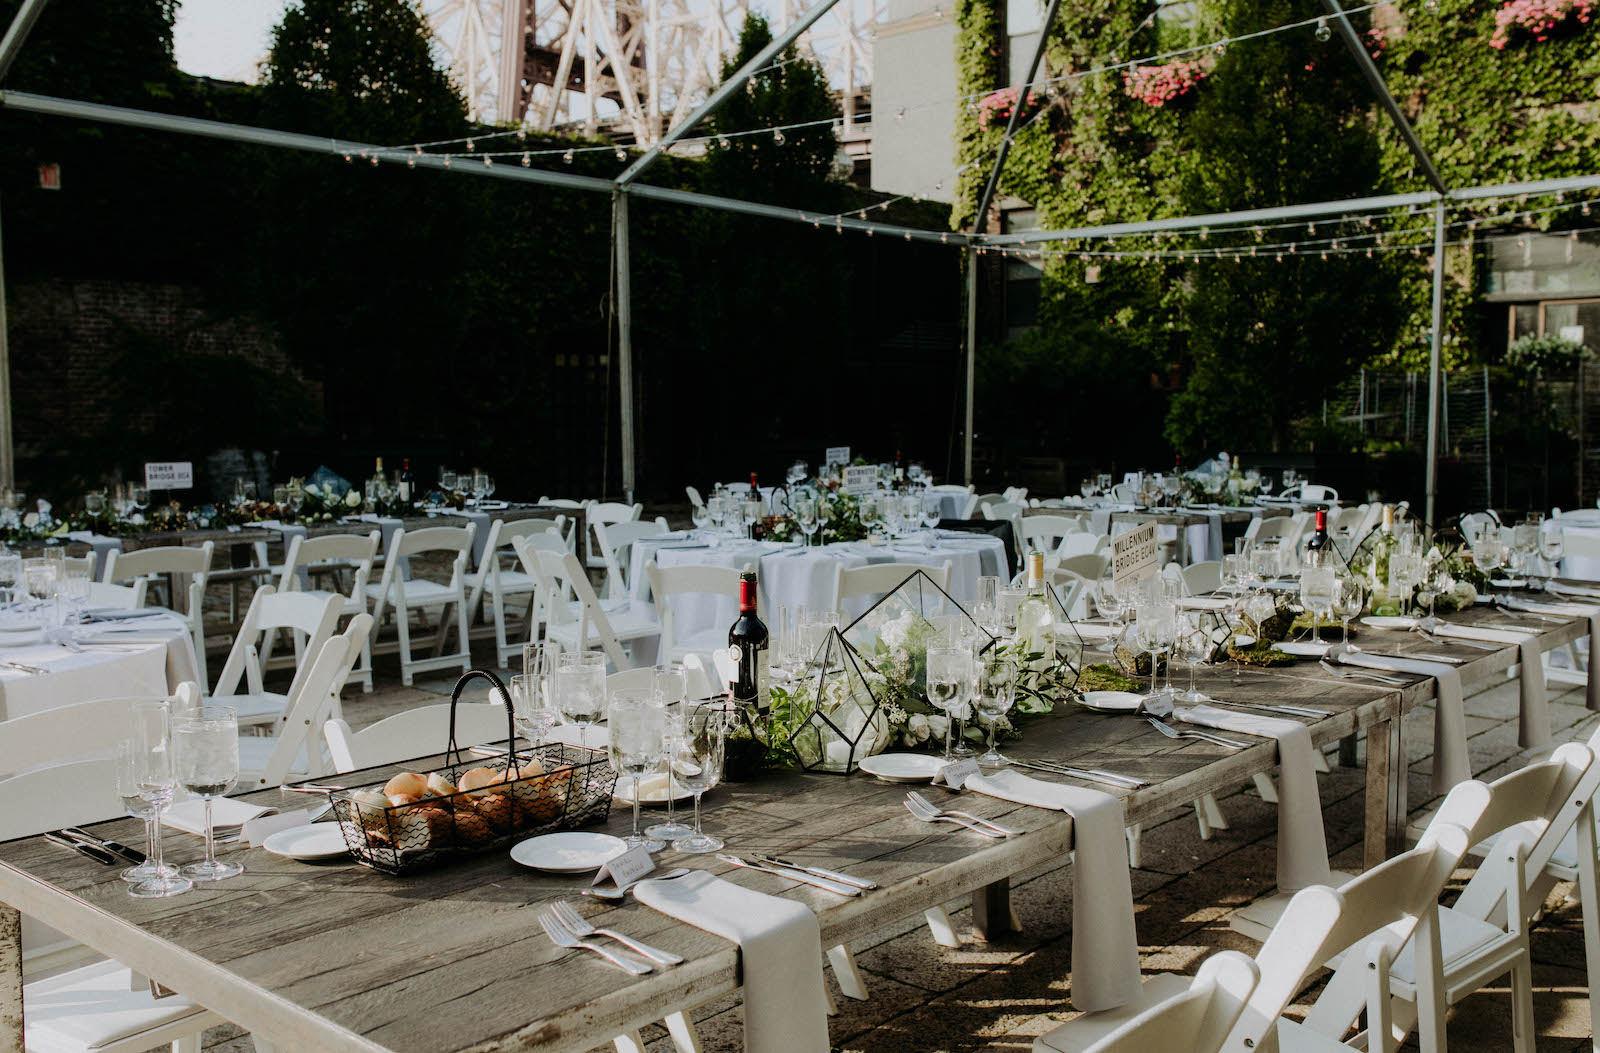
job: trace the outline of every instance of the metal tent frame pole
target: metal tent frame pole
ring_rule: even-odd
[[[973,216],[973,233],[979,233],[986,225],[987,211],[993,200],[1015,134],[1021,121],[1021,115],[1036,78],[1048,45],[1048,36],[1059,8],[1059,0],[1050,0],[1041,25],[1039,38],[1026,75],[1012,108],[1004,135],[999,145],[996,156]]]
[[[975,375],[977,320],[977,263],[978,257],[976,251],[968,249],[966,253],[966,283],[965,382],[963,454],[963,481],[969,485],[974,483],[973,463]]]
[[[1441,381],[1443,292],[1445,263],[1445,204],[1441,202],[1435,205],[1434,251],[1432,269],[1432,289],[1428,416],[1427,425],[1425,479],[1425,522],[1430,529],[1435,522],[1441,400]]]
[[[616,274],[616,305],[618,321],[618,369],[622,486],[627,504],[633,504],[636,485],[636,454],[635,387],[633,377],[629,194],[624,186],[613,189],[613,232]]]
[[[0,238],[0,487],[12,488],[16,486],[14,448],[14,424],[12,410],[8,331],[8,313],[6,301],[3,238]]]

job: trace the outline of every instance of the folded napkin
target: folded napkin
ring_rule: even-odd
[[[673,880],[643,879],[632,888],[639,903],[739,944],[745,1019],[745,1051],[751,1053],[827,1053],[829,1042],[821,962],[822,952],[818,920],[803,904],[754,891],[701,871]]]
[[[1475,640],[1511,644],[1521,644],[1537,634],[1528,630],[1520,630],[1455,624],[1441,622],[1431,631],[1436,635],[1443,637]]]
[[[242,827],[245,822],[258,817],[277,813],[277,808],[251,805],[232,798],[221,797],[212,799],[213,830],[232,832]],[[204,800],[197,798],[173,804],[162,815],[163,825],[203,837],[206,831],[205,822]]]
[[[1547,590],[1555,595],[1565,594],[1600,599],[1600,588],[1589,586],[1565,583],[1547,585]]]
[[[992,776],[977,774],[967,777],[962,788],[1031,806],[1064,811],[1072,816],[1074,837],[1071,1002],[1082,1012],[1095,1012],[1128,1004],[1139,998],[1141,978],[1129,872],[1124,837],[1124,814],[1121,800],[1096,790],[1046,782],[1003,769]]]
[[[1433,631],[1440,636],[1519,645],[1520,678],[1519,743],[1524,748],[1542,745],[1550,739],[1550,726],[1547,694],[1542,662],[1542,652],[1537,640],[1537,634],[1526,631],[1440,623]]]
[[[1233,600],[1221,597],[1199,596],[1195,597],[1185,597],[1179,600],[1179,607],[1193,610],[1222,611],[1230,609],[1233,605]]]
[[[1586,692],[1586,708],[1592,711],[1600,711],[1600,671],[1595,660],[1597,641],[1600,641],[1600,606],[1580,603],[1546,603],[1507,598],[1506,604],[1509,608],[1535,613],[1558,614],[1587,617],[1590,631],[1588,673]],[[1595,590],[1583,589],[1580,595],[1596,595]],[[1576,587],[1562,585],[1563,591],[1579,591]]]
[[[1432,787],[1435,794],[1442,795],[1455,785],[1472,777],[1467,745],[1463,689],[1459,671],[1448,664],[1410,659],[1374,656],[1363,652],[1349,652],[1340,657],[1343,664],[1433,677],[1436,683],[1435,692],[1436,711]],[[1402,763],[1402,757],[1392,762]]]
[[[1277,879],[1280,891],[1292,892],[1316,884],[1332,883],[1314,758],[1315,750],[1307,727],[1295,721],[1241,711],[1226,710],[1204,704],[1176,711],[1180,719],[1196,725],[1273,738],[1279,746],[1280,781],[1278,795]]]

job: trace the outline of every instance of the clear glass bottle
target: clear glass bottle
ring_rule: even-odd
[[[1029,668],[1037,671],[1047,669],[1055,662],[1055,617],[1045,590],[1042,553],[1034,551],[1027,555],[1027,591],[1017,610],[1017,638],[1022,641],[1028,654],[1038,653],[1040,657],[1029,662]]]

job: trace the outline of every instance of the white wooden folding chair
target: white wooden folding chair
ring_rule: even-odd
[[[656,669],[652,666],[642,666],[610,673],[606,678],[607,694],[618,690],[631,691],[653,691]]]
[[[1059,556],[1061,543],[1067,538],[1084,532],[1081,522],[1074,517],[1049,515],[1031,515],[1021,517],[1017,544],[1023,551],[1036,550],[1047,556]]]
[[[381,539],[381,531],[374,530],[365,535],[330,535],[314,538],[295,536],[289,542],[278,587],[280,593],[303,592],[310,595],[340,597],[340,615],[352,617],[367,611],[367,592]],[[371,639],[362,644],[360,662],[351,673],[369,694],[373,689]],[[333,577],[335,585],[346,570],[351,574],[351,587],[348,593],[328,589],[302,588],[301,577],[305,576],[307,585],[315,584],[313,577]],[[271,668],[268,648],[263,648],[263,663]],[[297,647],[296,660],[300,660],[300,652]]]
[[[538,501],[539,505],[582,511],[586,511],[593,502],[588,500],[582,500],[551,498],[542,496]],[[564,539],[569,550],[576,552],[576,532],[579,516],[569,516],[564,531]]]
[[[1102,534],[1094,534],[1086,530],[1065,536],[1057,546],[1055,553],[1058,563],[1075,556],[1106,552],[1109,547],[1109,536]]]
[[[995,504],[1006,503],[1007,499],[1003,493],[991,492],[977,495],[969,506],[969,514],[966,518],[972,518],[976,516],[982,516],[983,509]]]
[[[400,660],[402,683],[410,687],[417,672],[455,668],[464,673],[472,667],[468,636],[466,582],[476,524],[469,523],[464,527],[429,527],[410,532],[400,527],[391,538],[380,583],[367,586],[367,596],[374,601],[372,651],[396,650]],[[437,608],[439,624],[431,657],[416,658],[412,652],[410,615]],[[415,576],[408,581],[400,571],[410,558],[429,553],[439,553],[451,557],[449,582],[438,582]],[[379,643],[378,637],[385,613],[393,613],[398,635],[396,643],[385,646]],[[447,618],[453,608],[457,646],[455,651],[444,651],[451,626]]]
[[[677,596],[698,594],[730,597],[736,604],[739,596],[740,571],[734,568],[702,565],[662,568],[652,559],[645,568],[661,633],[661,641],[658,655],[661,662],[681,661],[690,655],[708,656],[727,641],[726,626],[715,626],[694,634],[679,634],[675,623],[672,600]]]
[[[1102,551],[1062,557],[1057,568],[1069,571],[1092,582],[1098,582],[1110,564],[1109,556]]]
[[[691,485],[686,485],[685,490],[691,509],[703,507],[705,503],[699,490],[695,487]]]
[[[181,994],[157,999],[148,986],[118,961],[102,959],[23,986],[24,1048],[32,1053],[140,1053],[169,1043],[174,1053],[200,1053],[202,1031],[226,1021]],[[121,817],[125,814],[117,790],[115,758],[102,758],[45,766],[0,781],[0,800],[29,802],[27,807],[0,808],[0,841]],[[112,725],[120,739],[129,736],[130,723],[125,711]],[[84,947],[84,956],[96,955]]]
[[[1058,567],[1045,569],[1045,580],[1054,588],[1064,611],[1073,619],[1077,619],[1085,615],[1089,592],[1093,584],[1087,579],[1071,571]]]
[[[543,622],[543,638],[559,643],[565,650],[586,650],[597,642],[616,670],[631,668],[634,663],[624,654],[622,644],[659,636],[660,628],[652,613],[646,614],[633,607],[607,612],[596,597],[583,568],[574,554],[565,551],[555,552],[533,546],[528,538],[518,538],[513,544],[524,569],[535,577],[542,598],[538,606]]]
[[[1431,994],[1441,992],[1433,983],[1439,978],[1437,899],[1466,847],[1467,833],[1455,824],[1439,822],[1419,846],[1380,865],[1338,890],[1316,885],[1297,892],[1255,959],[1261,979],[1221,1047],[1228,1050],[1279,1049],[1286,1051],[1323,1051],[1344,1048],[1340,1043],[1364,1003],[1371,1020],[1368,1034],[1376,1038],[1368,1053],[1392,1053],[1395,1048],[1386,978],[1396,954],[1409,943],[1421,949],[1417,956]],[[1034,1040],[1034,1053],[1082,1053],[1151,1007],[1188,990],[1191,981],[1166,972],[1146,979],[1139,999],[1118,1009],[1087,1013]],[[1281,1016],[1309,977],[1331,957],[1348,949],[1355,951],[1319,995],[1303,1025]],[[1442,1034],[1442,1003],[1437,1017],[1430,1017],[1420,1036],[1427,1051]],[[1487,799],[1481,784],[1462,783],[1456,789],[1475,787],[1479,801]]]
[[[520,655],[523,644],[531,640],[536,623],[537,582],[527,571],[502,565],[507,552],[515,559],[514,539],[542,536],[563,546],[562,532],[567,517],[559,515],[552,520],[532,519],[509,522],[497,519],[491,523],[477,571],[474,575],[468,602],[468,614],[475,614],[486,599],[489,607],[485,616],[495,640],[497,660],[501,665],[507,665]],[[506,602],[509,598],[522,601],[523,611],[520,639],[511,640],[506,614]]]
[[[837,577],[836,595],[841,603],[846,599],[871,597],[874,602],[893,591],[919,570],[941,588],[948,591],[952,564],[947,561],[939,566],[932,566],[898,562],[851,568],[844,568],[835,561],[834,566]]]
[[[1182,569],[1182,576],[1189,595],[1194,596],[1203,595],[1215,592],[1221,587],[1221,561],[1201,561]]]
[[[446,703],[412,708],[379,721],[359,731],[353,731],[343,719],[330,719],[323,724],[323,732],[335,772],[341,773],[400,762],[443,752],[447,748],[450,731],[450,704]],[[456,743],[463,748],[490,742],[504,742],[507,732],[507,719],[503,704],[496,702],[461,703],[456,709],[455,728]]]
[[[207,541],[198,546],[159,546],[128,552],[113,548],[107,557],[101,580],[107,584],[130,584],[139,591],[138,606],[144,606],[150,582],[159,576],[171,575],[174,589],[169,601],[174,610],[178,607],[177,591],[187,579],[186,599],[187,609],[179,612],[188,624],[194,642],[198,679],[203,689],[209,682],[206,655],[204,619],[204,598],[214,551],[214,542]]]
[[[211,700],[234,708],[240,727],[274,727],[278,725],[309,670],[309,658],[314,658],[336,629],[344,599],[336,594],[280,592],[268,584],[257,590],[236,635],[232,649],[217,682]],[[265,690],[259,641],[269,639],[281,629],[294,633],[297,662],[295,675],[285,694]]]
[[[1161,1050],[1195,1053],[1219,1053],[1228,1034],[1238,1020],[1259,981],[1259,968],[1254,960],[1237,951],[1219,951],[1204,961],[1187,990],[1150,1008],[1086,1048],[1083,1053],[1150,1053]]]
[[[1287,516],[1263,517],[1254,518],[1247,527],[1245,537],[1252,544],[1257,544],[1276,541],[1288,546],[1296,545],[1302,532],[1302,520],[1297,514]]]
[[[1025,506],[1028,492],[1028,487],[1023,487],[1009,486],[1003,492],[1003,496],[1007,502]]]
[[[90,582],[87,606],[91,608],[136,609],[141,606],[141,591],[135,586],[126,586],[109,584],[101,582]]]
[[[592,569],[604,569],[605,561],[597,545],[597,527],[618,523],[638,521],[642,513],[642,503],[629,504],[618,502],[593,502],[584,510],[587,527],[585,537],[585,566]]]
[[[634,521],[607,524],[597,523],[593,531],[599,543],[605,574],[603,596],[608,603],[626,599],[634,583],[628,580],[627,569],[630,565],[633,544],[640,539],[667,533],[669,528],[663,518],[652,522]]]
[[[361,651],[361,641],[370,635],[371,615],[359,614],[353,618],[343,632],[328,639],[318,651],[308,651],[308,674],[291,695],[284,720],[274,736],[240,736],[240,783],[259,788],[282,785],[287,781],[325,776],[330,766],[314,730],[336,715],[339,696]]]

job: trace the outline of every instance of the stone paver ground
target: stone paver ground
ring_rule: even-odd
[[[940,948],[917,917],[881,930],[852,948],[872,996],[864,1002],[842,998],[830,971],[827,981],[840,1010],[829,1025],[835,1049],[849,1053],[956,1053],[1030,1050],[1034,1038],[1069,1018],[1071,876],[1064,862],[1013,877],[1013,900],[1024,930],[986,943],[967,932],[960,949]],[[1132,876],[1144,972],[1192,973],[1210,952],[1230,948],[1253,954],[1259,946],[1229,929],[1229,915],[1274,885],[1276,810],[1243,787],[1221,801],[1232,827],[1202,842],[1192,812],[1187,807],[1145,828],[1142,865]],[[1590,1048],[1591,1023],[1579,905],[1566,899],[1570,886],[1557,887],[1532,935],[1538,1050],[1568,1052]],[[1499,680],[1468,699],[1473,769],[1479,778],[1495,778],[1524,763],[1516,744],[1517,683]],[[1353,873],[1361,866],[1362,770],[1337,768],[1319,779],[1333,866]],[[1503,982],[1465,999],[1449,1016],[1449,1042],[1453,1053],[1486,1053],[1511,1049],[1509,991]],[[376,692],[347,691],[344,712],[353,725],[363,726],[402,709],[448,697],[454,678],[430,678],[402,688],[395,658],[378,657]],[[1432,709],[1424,706],[1407,719],[1412,814],[1429,813]],[[693,1011],[706,1053],[735,1053],[742,1049],[741,1012],[734,996]],[[1582,689],[1551,689],[1557,741],[1588,738],[1600,718],[1584,709]],[[253,1045],[234,1027],[208,1031],[205,1047],[218,1053],[250,1053]],[[675,1046],[657,1025],[644,1031],[650,1053],[671,1053]],[[950,905],[958,930],[970,930],[970,910],[965,903]],[[1457,892],[1472,873],[1463,869],[1453,883]],[[479,659],[491,661],[490,649],[478,644]]]

